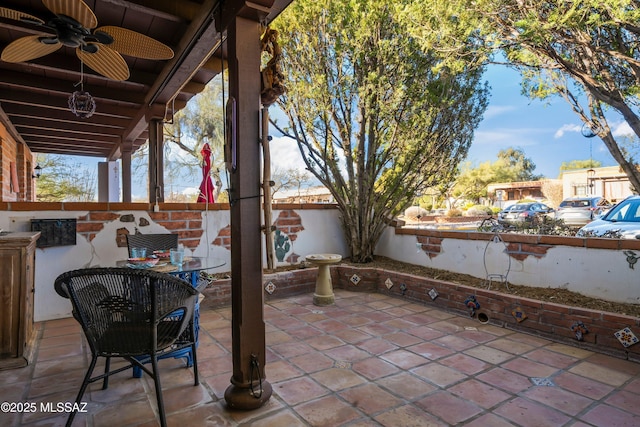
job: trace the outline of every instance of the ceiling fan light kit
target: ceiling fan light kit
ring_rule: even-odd
[[[105,26],[97,28],[98,20],[89,6],[81,0],[42,0],[44,5],[54,16],[44,20],[29,14],[6,8],[0,7],[0,17],[16,20],[25,23],[42,27],[44,34],[19,38],[5,47],[0,57],[4,61],[14,63],[27,62],[54,52],[63,46],[74,48],[79,59],[94,71],[112,80],[127,80],[130,75],[128,66],[122,55],[151,60],[165,60],[173,57],[173,50],[159,41],[138,32],[115,26]]]

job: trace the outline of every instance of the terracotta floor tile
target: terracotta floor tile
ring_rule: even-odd
[[[491,413],[488,414],[485,414],[475,419],[470,422],[465,424],[465,426],[470,427],[511,427],[516,425],[501,417],[495,415]],[[578,427],[574,425],[573,427]]]
[[[450,367],[469,375],[474,375],[491,367],[491,365],[483,361],[462,353],[458,353],[439,360],[439,363]]]
[[[233,367],[230,307],[203,310],[200,314],[201,326],[198,353],[201,383],[193,386],[193,369],[186,368],[184,359],[165,359],[159,362],[169,427],[198,426],[323,426],[350,427],[447,426],[451,425],[492,427],[564,425],[574,427],[640,425],[640,363],[623,360],[491,325],[482,325],[469,316],[446,312],[435,307],[385,295],[336,289],[336,305],[315,307],[312,293],[267,302],[264,307],[267,343],[264,372],[274,394],[262,407],[250,411],[229,409],[223,395],[230,386]],[[26,401],[45,404],[74,401],[88,362],[87,345],[74,318],[37,323],[40,339],[35,363],[21,369],[0,371],[0,401]],[[84,398],[90,413],[78,415],[73,427],[125,426],[130,427],[159,427],[153,381],[147,376],[135,380],[129,370],[112,377],[108,390],[101,390],[101,383],[91,384]],[[0,427],[56,427],[64,425],[66,414],[37,412],[21,414],[0,414]],[[535,385],[531,377],[548,377],[555,385]],[[114,359],[112,366],[123,366],[121,359]],[[103,369],[104,361],[98,362],[97,373]]]
[[[372,338],[371,335],[358,330],[349,328],[350,329],[345,329],[337,330],[331,334],[347,343],[353,344],[357,344]]]
[[[430,395],[416,402],[417,406],[422,408],[429,413],[442,419],[450,425],[458,425],[472,417],[481,413],[483,409],[469,401],[458,397],[448,392],[441,391]]]
[[[328,394],[329,390],[325,388],[309,377],[301,377],[273,385],[273,392],[278,394],[287,404],[294,405],[320,397]]]
[[[567,414],[574,416],[581,412],[594,402],[593,400],[558,387],[540,386],[536,386],[526,391],[523,396],[548,406],[559,410]]]
[[[422,357],[412,352],[405,350],[397,350],[380,355],[379,357],[401,368],[401,369],[408,370],[431,362],[429,359]]]
[[[502,368],[508,369],[525,376],[532,377],[538,377],[540,378],[549,377],[558,372],[558,368],[522,358],[517,359],[501,364]]]
[[[463,399],[469,400],[477,405],[486,409],[490,408],[512,397],[511,395],[489,385],[471,378],[470,380],[460,383],[448,388],[448,391]]]
[[[411,370],[411,372],[440,387],[446,387],[462,380],[467,377],[465,375],[453,369],[435,362]]]
[[[485,344],[489,347],[495,348],[511,354],[519,355],[530,351],[536,348],[534,346],[516,341],[509,338],[500,338]]]
[[[345,346],[335,347],[327,350],[323,353],[337,361],[344,361],[353,362],[365,359],[369,357],[369,353],[366,352],[353,345],[343,345]]]
[[[638,416],[611,406],[605,404],[601,404],[589,410],[586,414],[579,417],[581,420],[594,426],[619,427],[636,426],[640,425],[640,418]]]
[[[377,355],[393,350],[397,349],[397,346],[384,339],[380,338],[372,338],[359,343],[358,342],[357,346],[367,352],[373,355]]]
[[[412,427],[449,427],[448,423],[442,421],[423,411],[423,410],[412,405],[406,405],[385,412],[375,417],[375,420],[385,427],[411,426]]]
[[[374,384],[369,383],[363,385],[345,390],[339,393],[346,401],[366,414],[373,415],[400,405],[403,401]]]
[[[531,360],[536,361],[549,366],[565,369],[579,361],[579,359],[566,355],[561,354],[556,352],[550,351],[546,348],[534,350],[525,354],[524,357]]]
[[[370,380],[373,380],[393,374],[400,370],[395,365],[377,358],[369,358],[353,363],[352,368],[354,371],[362,375]]]
[[[620,409],[634,414],[640,417],[640,398],[637,394],[633,393],[623,390],[616,392],[606,399],[605,402],[610,405],[616,407]]]
[[[445,335],[432,341],[432,343],[439,344],[455,351],[461,351],[475,347],[478,344],[473,341],[468,340],[453,334],[447,334],[445,331]]]
[[[465,350],[464,353],[468,355],[484,361],[490,364],[497,365],[502,364],[507,361],[514,358],[514,355],[485,345],[481,345]]]
[[[408,350],[418,354],[428,359],[432,360],[436,360],[450,355],[454,353],[454,350],[431,342],[427,342],[415,345],[408,348]]]
[[[306,373],[312,373],[321,370],[326,369],[334,365],[335,361],[328,357],[318,352],[313,352],[315,353],[295,357],[288,360],[295,365],[300,369]]]
[[[501,368],[496,368],[492,370],[481,374],[475,377],[486,383],[506,391],[514,393],[517,393],[532,387],[531,381],[526,377]]]
[[[602,399],[614,390],[614,387],[602,383],[597,381],[567,372],[564,372],[553,377],[553,381],[556,385],[573,392],[592,399]]]
[[[593,379],[597,381],[617,387],[622,385],[628,381],[631,377],[631,375],[590,362],[582,362],[577,365],[569,369],[569,372],[589,378]]]
[[[315,381],[333,391],[338,391],[356,386],[366,382],[367,380],[363,377],[348,369],[330,368],[310,375]]]
[[[316,335],[306,340],[305,342],[317,350],[323,351],[340,346],[345,344],[343,341],[335,337],[330,336],[326,335],[317,335]]]
[[[334,396],[325,396],[325,397],[297,406],[294,409],[306,423],[305,425],[321,427],[330,426],[336,426],[346,424],[350,421],[360,418],[361,414],[352,406],[340,400]]]
[[[569,421],[569,417],[556,410],[541,404],[518,397],[501,405],[492,412],[509,420],[522,427],[555,427],[563,425]]]
[[[293,365],[290,361],[284,360],[279,360],[268,364],[265,368],[265,373],[267,377],[271,383],[276,383],[297,377],[301,376],[305,373]]]
[[[410,401],[430,393],[437,389],[436,387],[421,379],[407,372],[399,372],[399,373],[377,380],[376,383],[382,386],[399,397]]]

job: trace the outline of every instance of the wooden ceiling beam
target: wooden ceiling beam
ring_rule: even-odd
[[[34,115],[42,114],[46,115],[51,111],[64,111],[65,113],[70,113],[67,101],[69,97],[38,95],[31,93],[27,93],[13,89],[4,89],[0,91],[0,105],[9,105],[13,104],[28,107],[43,109]],[[110,117],[116,119],[130,120],[137,110],[127,107],[118,105],[110,104],[106,102],[101,102],[93,116],[95,117]]]

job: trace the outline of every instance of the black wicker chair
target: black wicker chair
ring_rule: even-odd
[[[184,348],[190,348],[193,357],[194,385],[199,385],[196,355],[195,335],[193,318],[198,293],[189,283],[170,275],[148,270],[138,270],[126,268],[90,268],[63,273],[55,281],[55,289],[58,294],[71,300],[74,316],[82,326],[92,354],[91,361],[76,399],[79,404],[89,384],[103,379],[103,389],[108,388],[108,377],[136,365],[154,379],[161,427],[165,427],[166,423],[159,372],[157,365],[158,357]],[[110,371],[110,357],[124,357],[130,364]],[[92,376],[98,357],[106,357],[104,374]],[[144,366],[140,359],[150,358],[151,370]],[[76,412],[70,412],[66,425],[70,427]]]
[[[147,249],[147,255],[151,255],[155,250],[166,250],[178,247],[178,234],[164,233],[166,234],[127,234],[127,244],[130,258],[132,256],[131,249],[135,247],[137,248],[141,247]]]

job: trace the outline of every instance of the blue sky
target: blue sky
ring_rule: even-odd
[[[469,152],[468,160],[477,163],[488,161],[495,161],[500,150],[508,147],[521,148],[536,165],[535,173],[543,175],[548,178],[556,178],[559,174],[559,169],[562,163],[574,160],[588,160],[590,156],[590,143],[594,160],[599,160],[604,167],[616,164],[599,137],[585,138],[581,133],[582,123],[564,99],[556,96],[550,100],[532,100],[520,94],[520,75],[515,71],[503,66],[490,66],[485,76],[491,87],[490,104],[479,127],[475,133],[474,141]]]
[[[491,87],[490,103],[476,132],[467,160],[476,165],[487,161],[494,162],[500,150],[511,147],[520,148],[536,165],[535,174],[542,175],[548,178],[558,178],[561,163],[576,160],[588,160],[592,150],[594,160],[599,160],[604,167],[616,164],[599,137],[585,138],[581,133],[582,123],[563,98],[557,97],[545,101],[531,100],[521,94],[519,73],[504,66],[492,65],[487,71],[485,77]],[[276,136],[271,145],[275,166],[289,167],[296,166],[304,168],[294,142]]]
[[[571,110],[569,104],[559,97],[544,101],[530,99],[520,94],[520,78],[517,72],[506,67],[496,65],[489,68],[485,76],[491,87],[490,103],[476,132],[467,160],[476,165],[483,162],[496,160],[498,151],[510,147],[521,148],[536,165],[535,173],[550,178],[558,178],[560,165],[564,162],[589,159],[591,149],[594,160],[599,160],[604,167],[616,164],[599,138],[585,138],[581,133],[582,124],[579,119]],[[272,129],[273,140],[271,144],[273,167],[287,169],[293,167],[305,169],[296,145],[291,139],[280,137],[276,131]],[[189,191],[189,187],[197,188],[202,177],[198,176],[191,182],[181,182],[176,191]],[[137,185],[133,190],[134,196],[145,197],[146,190]],[[612,123],[614,134],[623,131],[626,125],[617,127]],[[278,121],[283,121],[285,116],[280,113]],[[272,107],[272,114],[277,114],[276,109]],[[97,162],[103,159],[92,159]]]

